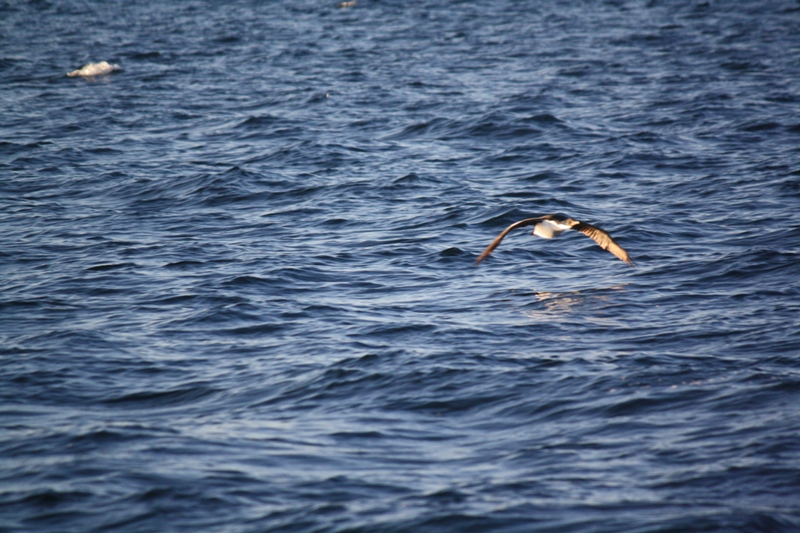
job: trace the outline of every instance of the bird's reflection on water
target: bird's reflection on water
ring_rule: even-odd
[[[626,284],[621,284],[608,287],[561,292],[533,291],[511,289],[509,293],[516,298],[524,298],[528,300],[523,304],[522,313],[535,322],[563,322],[578,318],[585,323],[608,327],[618,327],[623,325],[616,317],[614,310],[619,305],[615,296],[616,291],[625,291]]]

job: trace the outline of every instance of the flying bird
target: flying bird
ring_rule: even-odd
[[[576,230],[593,239],[598,245],[629,265],[634,268],[635,264],[626,251],[605,231],[597,227],[566,217],[551,214],[522,220],[511,225],[498,235],[476,260],[476,265],[490,255],[499,245],[507,234],[516,229],[527,226],[534,226],[533,235],[548,239],[557,237],[566,230]]]

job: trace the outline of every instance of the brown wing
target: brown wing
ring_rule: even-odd
[[[577,223],[571,227],[572,229],[580,232],[594,240],[600,246],[614,255],[621,260],[627,263],[630,267],[635,267],[635,264],[626,251],[605,231],[588,224],[576,221]]]
[[[515,229],[536,224],[551,217],[551,215],[547,215],[545,216],[527,219],[512,224],[501,233],[494,240],[482,253],[476,260],[474,264],[478,264],[492,253],[499,245],[506,235]]]

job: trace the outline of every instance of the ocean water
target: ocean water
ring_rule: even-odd
[[[709,532],[800,531],[800,3],[791,0],[422,1],[364,0],[342,7],[331,1],[0,1],[0,532]],[[516,231],[479,267],[473,262],[494,237],[513,221],[558,212],[605,228],[639,265],[632,269],[575,231],[550,241]],[[85,65],[105,61],[120,69],[97,77],[66,76]]]

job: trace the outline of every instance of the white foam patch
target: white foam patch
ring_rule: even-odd
[[[108,74],[115,71],[121,70],[121,68],[117,65],[104,61],[97,63],[90,63],[79,69],[67,73],[67,76],[72,77],[90,77]]]

